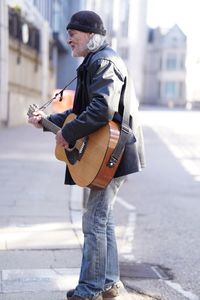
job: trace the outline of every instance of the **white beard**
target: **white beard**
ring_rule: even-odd
[[[87,55],[88,51],[87,47],[88,46],[84,45],[82,46],[81,46],[77,48],[76,47],[73,49],[71,49],[71,53],[72,57],[85,57]]]

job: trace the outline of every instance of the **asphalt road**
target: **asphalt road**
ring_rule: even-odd
[[[122,280],[130,292],[131,299],[144,300],[156,299],[169,300],[200,300],[200,258],[199,254],[200,244],[200,206],[199,202],[200,188],[200,144],[199,111],[189,111],[167,110],[147,108],[141,111],[141,119],[144,130],[147,166],[143,172],[129,176],[118,196],[115,208],[117,237],[121,267]],[[0,225],[1,229],[0,244],[0,260],[1,270],[0,299],[6,300],[39,299],[62,299],[68,283],[69,287],[74,285],[67,271],[72,269],[78,272],[81,255],[80,244],[74,231],[78,223],[71,224],[74,215],[80,222],[81,209],[77,209],[77,203],[73,203],[74,209],[68,205],[69,190],[63,185],[64,167],[53,158],[54,140],[51,135],[45,134],[27,126],[17,128],[5,129],[0,130],[0,177],[1,181],[0,190]],[[52,269],[59,270],[63,267],[65,272],[62,278],[58,274],[52,279]],[[63,285],[58,287],[57,280],[62,279]],[[126,294],[123,299],[129,300]]]
[[[147,108],[141,111],[141,119],[143,124],[146,150],[147,166],[143,172],[129,176],[127,182],[119,194],[119,198],[131,206],[124,216],[122,210],[117,210],[118,219],[126,217],[128,236],[125,242],[127,247],[126,251],[127,261],[129,256],[130,263],[135,262],[161,268],[167,278],[159,275],[157,279],[147,278],[126,278],[125,282],[134,289],[138,289],[146,295],[154,295],[155,299],[180,300],[188,299],[193,300],[200,299],[200,223],[200,133],[199,118],[200,112],[194,111],[168,110]]]

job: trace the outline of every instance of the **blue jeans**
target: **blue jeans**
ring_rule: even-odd
[[[117,178],[114,178],[105,189],[91,189],[89,197],[85,211],[83,215],[82,226],[84,237],[84,241],[82,261],[79,282],[75,290],[74,294],[83,297],[93,298],[93,296],[101,292],[115,283],[119,280],[119,268],[117,247],[115,233],[113,215],[113,207],[118,190],[124,181],[124,177]]]

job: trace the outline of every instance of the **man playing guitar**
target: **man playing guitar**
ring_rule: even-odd
[[[68,291],[67,296],[68,300],[81,300],[94,299],[99,300],[117,297],[118,293],[118,284],[120,279],[118,257],[113,218],[113,207],[118,190],[122,185],[126,175],[140,171],[144,166],[144,155],[142,131],[138,119],[138,102],[135,96],[135,92],[127,71],[125,64],[119,56],[113,49],[109,47],[106,41],[106,33],[101,17],[94,12],[90,11],[79,11],[72,16],[67,26],[68,38],[68,43],[71,48],[73,57],[84,57],[83,61],[77,70],[77,84],[73,108],[62,113],[54,114],[47,117],[47,120],[59,127],[56,133],[56,145],[67,151],[79,140],[85,137],[91,136],[106,126],[112,121],[123,131],[122,124],[124,111],[128,102],[130,107],[129,110],[128,127],[126,131],[127,138],[123,150],[117,158],[113,157],[108,168],[112,168],[116,161],[118,164],[113,176],[106,186],[96,185],[91,185],[90,193],[86,209],[83,215],[83,224],[84,244],[82,261],[79,282],[75,289]],[[41,110],[29,117],[29,122],[36,127],[43,127],[41,120],[46,117]],[[67,165],[65,184],[72,184],[76,183],[70,173],[70,167]],[[66,123],[63,123],[72,112],[77,116]],[[92,147],[96,147],[94,143]]]

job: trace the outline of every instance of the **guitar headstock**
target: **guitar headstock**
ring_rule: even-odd
[[[31,105],[30,104],[27,114],[29,118],[35,115],[37,115],[37,111],[39,111],[39,109],[37,105],[35,104]]]

